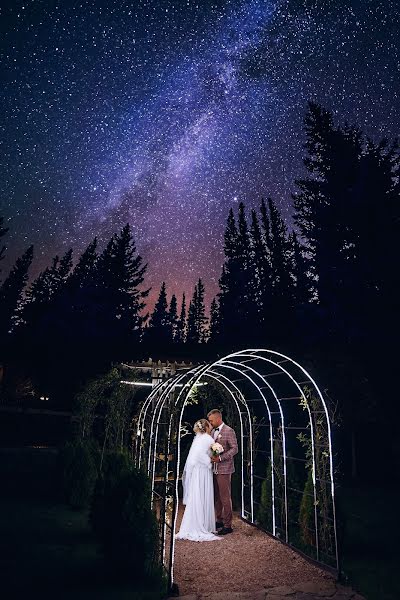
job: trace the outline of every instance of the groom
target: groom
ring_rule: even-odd
[[[233,457],[237,454],[238,450],[236,435],[233,429],[223,422],[221,412],[217,409],[212,409],[207,416],[209,421],[213,428],[211,435],[216,442],[220,443],[223,447],[224,451],[221,455],[211,457],[212,462],[217,463],[217,472],[214,476],[214,495],[216,515],[216,528],[219,535],[224,535],[232,533],[232,512],[231,489],[231,476],[235,470]]]

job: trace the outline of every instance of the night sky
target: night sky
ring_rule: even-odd
[[[338,122],[357,123],[371,138],[394,137],[400,133],[400,37],[398,1],[374,0],[280,0],[215,1],[201,0],[95,1],[90,2],[31,0],[1,3],[1,133],[0,212],[9,228],[7,260],[3,262],[3,279],[16,258],[33,242],[35,249],[32,277],[50,263],[51,257],[73,247],[76,258],[96,234],[102,247],[112,234],[131,222],[139,251],[149,264],[146,283],[153,286],[153,302],[162,280],[167,282],[168,293],[190,293],[199,275],[205,280],[208,302],[217,289],[223,256],[223,232],[229,208],[244,200],[249,208],[258,206],[262,196],[274,197],[290,225],[291,201],[295,178],[301,175],[304,137],[302,123],[308,99],[316,100],[334,112]]]

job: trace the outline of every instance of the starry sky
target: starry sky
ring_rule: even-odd
[[[294,179],[301,176],[304,137],[302,124],[308,100],[318,101],[333,112],[338,123],[346,120],[359,125],[372,139],[393,138],[400,133],[400,43],[399,8],[397,0],[95,0],[84,2],[77,0],[17,0],[2,2],[0,20],[1,107],[0,212],[9,228],[7,258],[2,264],[3,278],[18,256],[33,242],[36,256],[31,271],[32,278],[50,263],[51,257],[73,247],[76,259],[96,234],[101,247],[129,221],[140,253],[149,264],[146,283],[153,287],[150,307],[164,279],[169,293],[190,294],[199,276],[205,281],[208,302],[217,291],[223,256],[223,233],[228,210],[244,200],[248,208],[258,207],[261,196],[273,196],[287,221],[291,223],[291,193],[295,190]]]

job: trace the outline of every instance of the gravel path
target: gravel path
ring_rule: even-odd
[[[299,597],[308,598],[321,596],[306,594],[318,590],[325,590],[324,596],[347,598],[362,598],[349,588],[341,588],[341,596],[336,596],[336,586],[334,577],[307,561],[283,544],[244,522],[235,515],[233,524],[234,532],[224,537],[219,541],[197,543],[184,540],[177,540],[175,560],[175,581],[178,585],[181,597],[187,595],[191,598],[208,597],[211,593],[212,597],[262,597],[271,597],[274,592],[273,588],[278,588],[274,597],[278,600],[279,596],[293,599]],[[283,591],[287,593],[279,594],[278,590]]]

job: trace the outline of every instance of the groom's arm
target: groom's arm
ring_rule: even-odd
[[[238,452],[238,447],[236,435],[233,429],[231,429],[228,433],[227,440],[229,445],[229,449],[223,452],[219,457],[221,462],[224,462],[229,459],[233,459],[233,458]]]

